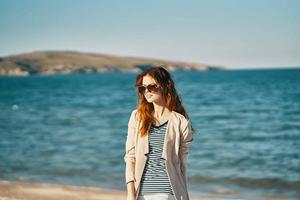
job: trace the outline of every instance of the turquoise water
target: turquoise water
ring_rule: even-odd
[[[230,199],[258,199],[289,198],[300,199],[300,69],[274,70],[242,70],[199,72],[172,72],[179,93],[196,129],[195,139],[190,150],[188,168],[189,187],[191,194],[209,197],[221,196]],[[16,77],[0,77],[0,179],[57,183],[96,186],[125,190],[124,167],[123,159],[128,119],[137,102],[133,86],[137,73],[106,73],[89,75],[67,75]]]

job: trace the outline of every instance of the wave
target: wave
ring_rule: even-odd
[[[290,181],[274,178],[251,179],[247,178],[237,178],[213,177],[195,176],[191,176],[190,178],[189,176],[189,181],[191,184],[208,183],[221,183],[225,184],[227,183],[236,184],[241,186],[263,188],[274,188],[283,189],[296,190],[300,190],[300,181]]]

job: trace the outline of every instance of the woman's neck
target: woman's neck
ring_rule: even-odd
[[[168,120],[171,113],[170,109],[169,111],[168,108],[160,106],[156,106],[155,108],[154,106],[154,114],[153,116],[156,122],[158,122],[158,126],[159,125],[162,123],[166,122]]]

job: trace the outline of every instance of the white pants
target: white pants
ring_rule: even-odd
[[[173,195],[165,193],[156,193],[152,194],[147,194],[138,196],[138,200],[174,200],[174,199]]]

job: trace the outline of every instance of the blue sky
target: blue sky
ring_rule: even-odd
[[[195,62],[213,65],[221,65],[231,68],[246,68],[300,66],[300,0],[194,0],[150,0],[146,1],[138,0],[115,0],[111,1],[93,0],[80,1],[70,0],[0,0],[0,56],[30,52],[38,50],[73,50],[85,52],[90,52],[152,58],[159,58],[169,60]]]

